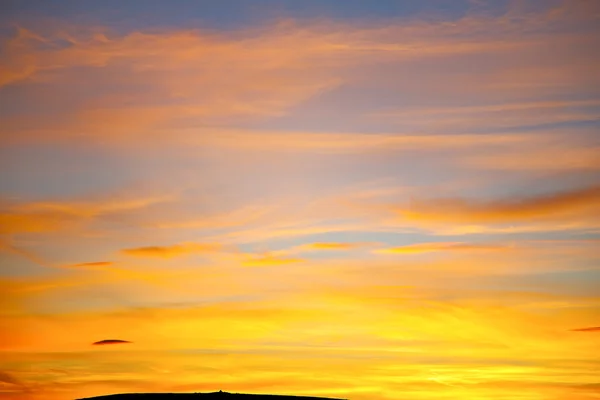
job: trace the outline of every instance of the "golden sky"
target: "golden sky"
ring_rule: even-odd
[[[497,399],[516,400],[584,400],[600,398],[600,54],[600,2],[589,0],[442,1],[227,0],[222,2],[56,1],[27,0],[0,5],[0,398],[10,400],[60,400],[123,392],[188,392],[219,391],[327,396],[361,400]]]

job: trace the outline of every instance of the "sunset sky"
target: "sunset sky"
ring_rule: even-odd
[[[0,5],[0,398],[10,400],[61,400],[124,392],[199,392],[218,391],[325,396],[357,400],[600,400],[600,0],[197,0],[3,0]]]

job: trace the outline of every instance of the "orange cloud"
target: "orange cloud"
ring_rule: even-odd
[[[517,171],[521,170],[548,171],[591,170],[600,170],[600,148],[590,144],[580,143],[582,144],[564,143],[569,141],[565,134],[563,142],[553,145],[532,146],[532,148],[515,148],[495,151],[491,148],[487,151],[470,154],[462,158],[459,163],[471,168],[483,169]]]
[[[189,214],[185,213],[169,218],[146,224],[151,228],[172,229],[204,229],[231,228],[245,225],[258,221],[269,213],[275,207],[262,205],[263,206],[244,206],[224,212],[217,212],[213,214],[208,214],[193,218],[190,218]]]
[[[265,226],[228,232],[214,237],[219,241],[244,242],[253,242],[288,237],[292,237],[307,236],[317,234],[338,232],[351,231],[356,231],[364,228],[364,224],[360,224],[355,222],[347,223],[337,223],[318,225],[306,220],[304,224],[298,222],[302,220],[300,219],[291,226],[287,224],[274,224]]]
[[[56,35],[45,37],[30,30],[20,28],[15,36],[4,43],[9,58],[0,71],[0,85],[30,79],[45,72],[76,66],[107,66],[113,61],[144,57],[156,63],[138,66],[139,71],[180,68],[183,61],[193,63],[199,60],[210,61],[205,68],[212,72],[221,64],[220,58],[250,63],[262,57],[267,70],[300,62],[302,66],[311,66],[307,55],[316,56],[326,54],[343,55],[368,52],[370,57],[392,52],[403,58],[444,54],[481,52],[491,48],[505,50],[540,42],[538,35],[528,40],[514,40],[514,32],[527,33],[523,26],[561,26],[564,31],[584,21],[594,21],[594,7],[582,5],[590,2],[563,2],[557,7],[548,7],[543,10],[511,10],[500,16],[486,16],[469,13],[462,18],[447,24],[417,20],[403,20],[402,24],[364,25],[360,28],[334,21],[306,21],[280,20],[264,29],[248,29],[241,40],[224,35],[206,35],[194,30],[161,34],[134,32],[121,37],[109,36],[106,27],[87,27],[86,34],[81,36],[82,26],[63,27]],[[34,45],[41,43],[48,45],[59,39],[69,41],[69,45],[40,50]],[[464,41],[464,35],[477,33],[468,41]],[[512,41],[499,40],[512,33]],[[292,52],[290,44],[299,45]],[[560,38],[562,32],[553,32]],[[163,56],[168,52],[172,59]],[[389,39],[401,37],[402,41]]]
[[[166,201],[167,197],[150,197],[134,199],[110,199],[102,201],[84,202],[67,201],[63,202],[39,202],[8,204],[0,209],[0,234],[33,233],[51,232],[57,231],[102,217],[119,214],[141,209]]]
[[[533,101],[523,98],[523,87],[530,96],[535,91],[554,94],[551,88],[596,87],[599,82],[595,73],[599,60],[587,35],[569,31],[584,17],[577,13],[558,12],[563,8],[549,8],[540,12],[507,13],[497,17],[470,14],[449,23],[405,21],[401,23],[353,25],[330,21],[298,21],[284,20],[260,29],[249,29],[234,35],[188,30],[119,34],[102,27],[60,27],[59,32],[43,36],[27,29],[19,29],[16,35],[4,43],[6,61],[0,69],[0,85],[60,84],[54,89],[61,90],[79,83],[88,85],[85,93],[97,93],[96,88],[109,86],[118,88],[110,96],[86,98],[65,106],[49,120],[15,117],[2,120],[4,143],[33,140],[38,141],[84,138],[101,139],[102,143],[158,144],[198,142],[229,141],[227,129],[215,130],[213,126],[235,125],[235,118],[254,119],[286,114],[294,106],[326,90],[367,77],[372,85],[403,85],[397,91],[423,95],[424,91],[442,95],[451,94],[454,105],[456,90],[479,90],[487,105],[477,106],[469,112],[437,106],[429,110],[394,110],[394,114],[410,112],[413,119],[404,130],[414,134],[416,125],[422,131],[425,124],[439,133],[449,126],[440,118],[464,127],[475,116],[485,114],[484,126],[503,126],[514,120],[519,124],[541,121],[540,111],[553,122],[586,119],[595,112],[587,110],[555,112],[562,107],[555,101]],[[419,67],[421,62],[440,64],[440,59],[479,65],[477,69],[445,76],[436,69],[431,81],[422,78],[430,69]],[[396,68],[390,73],[371,73],[374,65],[387,65],[391,63],[401,68],[404,73],[420,76],[418,86],[410,79],[398,81]],[[197,120],[217,122],[208,129],[199,129]],[[532,34],[528,26],[545,27],[542,33]],[[576,107],[592,107],[597,103],[578,101]],[[53,96],[45,100],[55,104],[57,99],[70,96]],[[346,148],[345,142],[338,140],[335,149]],[[329,142],[319,148],[325,150],[334,147]],[[548,51],[548,43],[553,43],[553,52]],[[77,70],[85,66],[85,76]],[[162,104],[149,99],[165,99]],[[182,126],[184,119],[193,123]],[[500,62],[486,62],[492,57]],[[141,85],[145,93],[136,91]]]
[[[52,267],[52,264],[34,252],[25,249],[21,247],[18,247],[7,241],[0,240],[0,252],[4,251],[10,253],[17,255],[35,264],[45,267]]]
[[[380,249],[374,250],[374,253],[385,254],[417,254],[442,251],[477,251],[481,250],[485,251],[502,250],[507,248],[505,246],[486,244],[480,244],[456,242],[434,242],[430,243],[420,243],[403,246]]]
[[[490,224],[519,223],[531,221],[558,220],[563,219],[587,217],[591,218],[593,223],[595,215],[598,215],[600,204],[600,186],[591,186],[584,188],[533,197],[492,201],[479,201],[456,198],[429,200],[414,200],[406,207],[397,211],[406,221],[464,225],[473,224]]]
[[[485,146],[534,142],[538,142],[544,137],[532,135],[525,136],[508,134],[504,135],[438,135],[390,134],[330,133],[324,134],[305,132],[287,132],[284,136],[277,132],[225,132],[225,135],[217,135],[200,139],[203,145],[212,145],[222,147],[241,148],[251,150],[271,151],[282,150],[295,152],[304,151],[315,151],[329,153],[341,153],[372,150],[395,149],[399,150],[456,149],[465,149]]]
[[[488,129],[500,129],[560,123],[596,120],[599,115],[600,100],[575,100],[573,101],[543,101],[523,103],[511,103],[454,107],[431,107],[423,108],[407,107],[397,110],[373,113],[372,117],[392,122],[396,122],[412,129],[425,129],[436,131],[441,129],[454,130],[475,131],[484,125]]]
[[[30,129],[31,122],[12,118],[3,121],[5,139],[21,140],[12,133],[19,132],[35,140],[68,139],[77,131],[96,138],[101,135],[105,140],[119,141],[131,139],[135,142],[153,129],[178,119],[198,118],[215,120],[223,117],[242,116],[253,118],[283,114],[288,107],[338,84],[340,78],[329,68],[316,67],[310,60],[313,56],[326,55],[331,48],[317,34],[297,35],[296,29],[275,28],[267,33],[252,32],[240,41],[225,36],[205,35],[196,31],[181,31],[158,33],[135,32],[124,36],[96,34],[93,29],[70,40],[69,46],[58,48],[52,47],[39,51],[37,44],[54,41],[56,37],[41,37],[23,29],[5,45],[8,61],[0,71],[0,84],[35,84],[40,81],[51,83],[82,79],[90,86],[96,85],[89,77],[107,68],[119,68],[119,73],[112,75],[101,74],[102,85],[113,83],[121,88],[105,98],[95,98],[73,106],[66,114],[54,116],[52,127]],[[141,83],[158,98],[176,100],[177,104],[149,104],[147,94],[141,95],[130,89]],[[88,67],[85,78],[71,72],[77,67]],[[203,86],[202,92],[194,89]]]
[[[108,261],[102,261],[98,262],[92,262],[80,263],[67,266],[67,267],[72,268],[79,268],[88,269],[102,268],[111,266],[115,263],[114,262]]]
[[[213,253],[222,249],[221,245],[210,243],[184,243],[170,246],[152,246],[124,249],[120,252],[126,255],[140,257],[151,257],[168,258],[197,253]]]

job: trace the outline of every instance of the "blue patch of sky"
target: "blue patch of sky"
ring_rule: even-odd
[[[600,128],[600,116],[590,116],[583,119],[563,122],[547,123],[528,125],[517,125],[502,128],[502,131],[507,133],[532,132],[557,130],[567,128],[573,129]],[[493,129],[484,127],[482,128],[478,128],[478,133],[482,134],[487,133],[498,133],[498,128]]]
[[[367,228],[354,231],[339,231],[325,232],[316,234],[291,237],[284,237],[245,243],[239,245],[240,249],[245,252],[254,252],[261,249],[268,251],[286,250],[296,246],[313,243],[371,243],[376,244],[381,243],[381,247],[392,246],[398,246],[435,240],[436,241],[445,241],[442,237],[432,239],[430,236],[415,231],[411,232],[389,231],[371,231]],[[326,255],[337,256],[346,254],[347,250],[317,250],[310,252],[311,256]],[[365,246],[364,248],[352,249],[350,251],[359,251],[368,250],[378,246],[370,247]]]
[[[80,146],[57,147],[44,145],[29,145],[2,150],[2,156],[0,160],[0,167],[3,171],[2,184],[2,191],[22,200],[33,200],[53,198],[67,198],[90,194],[104,193],[120,189],[135,180],[138,170],[130,168],[124,160],[95,149],[91,149]]]
[[[464,189],[457,193],[441,196],[466,198],[481,202],[504,202],[516,204],[526,201],[534,201],[538,198],[557,196],[573,191],[583,190],[588,187],[597,185],[598,173],[594,171],[570,171],[558,170],[534,171],[534,173],[523,173],[530,172],[517,169],[513,171],[500,169],[488,171],[478,171],[479,177],[485,177],[485,185],[479,185]]]
[[[542,241],[564,240],[566,245],[575,246],[571,241],[582,240],[580,241],[591,240],[600,238],[600,234],[585,231],[529,232],[499,233],[485,233],[458,235],[432,235],[416,229],[407,227],[394,229],[386,228],[379,230],[362,229],[354,231],[332,232],[325,232],[316,234],[282,238],[277,238],[245,243],[238,245],[242,251],[251,252],[267,244],[270,251],[283,250],[304,244],[320,242],[349,243],[372,243],[374,247],[366,247],[362,250],[380,247],[396,247],[422,243],[464,242],[471,244],[498,244],[508,245],[512,243],[519,245],[527,241],[534,241],[531,245],[548,246],[556,246],[561,244],[542,243]],[[324,252],[339,253],[344,251],[329,250]]]
[[[545,292],[563,295],[588,296],[597,296],[600,282],[600,272],[596,264],[595,268],[591,265],[589,269],[582,269],[574,271],[562,271],[539,273],[508,275],[491,275],[482,279],[478,278],[480,288],[517,291]]]
[[[0,255],[0,272],[4,278],[17,278],[29,276],[38,276],[41,274],[47,273],[50,269],[26,259],[20,255],[6,252]]]
[[[480,243],[500,243],[507,244],[514,243],[518,245],[526,241],[540,241],[540,246],[542,241],[565,241],[566,244],[568,241],[600,239],[600,233],[587,231],[585,228],[578,230],[537,231],[529,232],[516,232],[482,233],[458,235],[444,235],[442,238],[446,241],[462,241],[471,243],[473,239]]]

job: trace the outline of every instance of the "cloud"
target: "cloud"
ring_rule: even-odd
[[[299,249],[307,251],[318,251],[322,250],[326,251],[330,250],[335,251],[351,250],[371,245],[373,245],[368,243],[334,242],[317,242],[313,243],[310,243],[299,246]]]
[[[192,254],[214,253],[222,249],[222,245],[211,243],[184,243],[168,246],[150,246],[126,249],[121,250],[122,254],[130,256],[141,257],[168,258]]]
[[[599,222],[594,216],[598,215],[600,204],[600,186],[590,186],[583,188],[529,197],[486,201],[461,198],[447,198],[428,200],[413,199],[408,206],[394,210],[402,219],[410,223],[424,224],[464,226],[473,225],[477,226],[545,222],[572,222],[595,226]]]
[[[577,332],[600,332],[600,327],[587,327],[589,328],[583,328],[573,329],[570,331]]]
[[[487,244],[466,243],[460,242],[433,242],[429,243],[420,243],[397,247],[377,249],[372,252],[382,254],[418,254],[442,251],[463,251],[467,252],[472,251],[490,251],[503,250],[507,248],[506,246]]]
[[[488,129],[500,130],[510,128],[522,127],[597,120],[600,116],[600,100],[574,100],[572,101],[542,101],[522,103],[517,102],[481,105],[472,105],[440,107],[419,107],[409,106],[396,110],[377,112],[372,115],[373,118],[382,119],[413,130],[424,129],[431,131],[437,131],[441,129],[452,132],[458,131],[473,132],[484,126]]]
[[[83,202],[69,201],[58,202],[54,201],[0,204],[0,234],[39,233],[60,231],[72,227],[76,227],[82,223],[92,221],[99,218],[117,215],[145,208],[155,204],[167,201],[168,197],[147,197],[145,198],[121,199],[109,199]]]
[[[117,339],[106,339],[104,340],[103,340],[92,343],[92,345],[105,345],[124,344],[128,344],[133,342]]]
[[[230,231],[215,237],[218,241],[228,241],[240,243],[248,243],[290,237],[298,237],[329,233],[351,231],[359,231],[365,227],[365,225],[357,222],[316,224],[309,220],[298,219],[292,224],[280,224],[276,223],[271,225],[252,227],[254,228]]]
[[[4,383],[14,385],[21,385],[21,384],[17,378],[6,372],[2,371],[0,371],[0,383]]]
[[[33,263],[43,267],[53,267],[53,265],[43,258],[34,252],[30,250],[19,247],[14,245],[8,241],[0,240],[0,252],[4,251],[10,253],[17,255]]]
[[[564,142],[553,145],[545,145],[522,148],[516,148],[494,151],[490,148],[486,151],[470,154],[462,158],[459,162],[465,166],[480,169],[512,171],[553,171],[600,170],[600,148],[592,144],[582,143],[578,144],[568,143],[568,138],[564,135]]]
[[[66,267],[71,268],[92,269],[108,267],[112,266],[115,263],[111,261],[100,261],[98,262],[90,262],[74,264],[66,266]]]
[[[305,261],[304,259],[300,258],[291,257],[283,255],[275,255],[268,254],[264,255],[246,255],[243,260],[242,263],[243,266],[252,267],[263,267],[284,265],[291,264],[299,263]]]
[[[468,131],[478,131],[482,124],[488,127],[540,123],[544,117],[553,122],[580,120],[594,115],[594,100],[580,100],[564,107],[557,101],[575,89],[590,90],[599,83],[595,71],[599,63],[594,39],[580,22],[593,20],[592,16],[563,12],[549,6],[542,9],[499,15],[471,14],[450,21],[390,20],[385,24],[369,22],[359,25],[337,21],[279,20],[272,24],[231,32],[184,30],[117,32],[105,27],[61,26],[53,32],[39,33],[33,30],[19,29],[3,43],[5,63],[0,68],[0,84],[32,91],[25,104],[35,109],[56,105],[56,112],[49,115],[2,118],[4,143],[94,139],[101,143],[141,145],[236,142],[244,132],[228,139],[228,127],[246,122],[288,115],[295,105],[306,103],[317,95],[336,88],[377,87],[385,93],[377,96],[401,96],[395,104],[408,104],[405,109],[379,110],[375,107],[355,111],[355,116],[392,114],[407,122],[401,130],[395,124],[390,132],[416,133],[425,130],[441,133],[477,121]],[[355,144],[347,145],[338,139],[335,146],[328,140],[319,150],[359,149],[361,139]],[[62,95],[46,96],[35,92],[39,84],[47,94],[49,87]],[[536,92],[546,95],[550,100],[536,101]],[[465,95],[459,99],[455,98],[458,90]],[[440,73],[441,64],[449,66]]]
[[[422,150],[453,150],[477,148],[490,146],[535,144],[547,138],[540,135],[523,135],[507,134],[487,135],[465,134],[458,135],[438,134],[419,135],[411,134],[395,134],[379,133],[375,134],[343,133],[286,132],[283,136],[280,132],[243,132],[226,132],[211,136],[199,136],[191,142],[201,145],[268,152],[276,151],[297,152],[338,153],[350,153],[370,151],[393,150],[417,151]]]
[[[110,96],[93,98],[93,107],[83,107],[75,102],[68,114],[54,115],[52,129],[43,129],[47,135],[64,139],[71,137],[73,129],[92,137],[105,136],[107,140],[136,139],[156,127],[171,121],[195,118],[218,120],[225,117],[244,116],[252,118],[281,115],[289,107],[337,84],[340,79],[328,68],[317,67],[311,61],[312,57],[326,56],[331,49],[317,34],[298,35],[298,30],[277,26],[267,32],[260,30],[249,32],[240,40],[224,35],[209,35],[193,30],[156,33],[134,32],[125,35],[96,33],[100,28],[78,31],[66,46],[52,46],[53,42],[62,40],[59,34],[42,37],[22,28],[5,45],[8,61],[0,71],[0,84],[35,84],[41,81],[51,84],[59,82],[76,81],[94,93],[101,87],[111,86],[113,90]],[[32,125],[21,120],[10,119],[3,122],[17,129]],[[20,129],[37,140],[46,140],[38,129]],[[86,71],[83,76],[73,71],[83,67]],[[135,91],[140,84],[145,87],[144,94]],[[149,99],[165,99],[163,104]],[[38,47],[50,42],[42,51]],[[63,86],[56,89],[69,91]],[[90,76],[98,77],[95,82]],[[10,134],[11,139],[19,139]]]
[[[246,225],[258,221],[269,213],[273,207],[269,207],[264,205],[260,206],[255,205],[253,206],[242,206],[238,208],[212,214],[203,214],[198,217],[190,218],[189,212],[177,215],[173,218],[160,220],[156,222],[152,222],[147,224],[150,228],[171,229],[214,229],[231,228]]]

